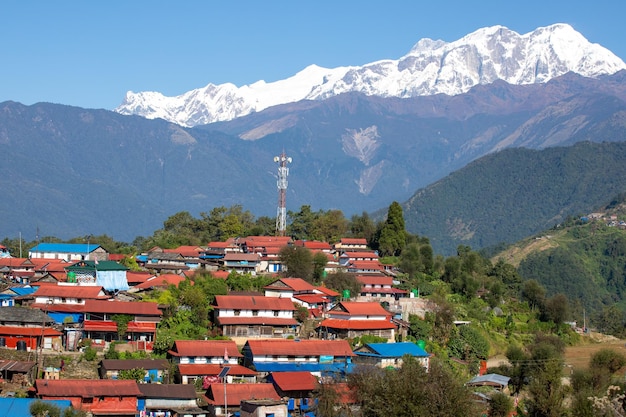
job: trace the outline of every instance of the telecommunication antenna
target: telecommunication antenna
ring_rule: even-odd
[[[292,162],[292,158],[286,156],[284,149],[280,156],[274,156],[274,162],[278,163],[278,178],[277,182],[278,194],[278,203],[276,223],[276,232],[277,236],[285,236],[286,230],[286,219],[287,215],[286,210],[286,192],[288,184],[287,178],[289,173],[289,169],[286,165]]]

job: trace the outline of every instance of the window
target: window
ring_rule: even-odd
[[[239,316],[241,312],[241,310],[234,310],[234,314],[235,316]]]

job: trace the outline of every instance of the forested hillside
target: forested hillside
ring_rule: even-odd
[[[622,223],[626,220],[625,195],[615,198],[605,209],[595,211],[603,216],[599,218],[571,218],[562,224],[542,233],[521,241],[495,256],[504,260],[518,267],[518,271],[524,280],[536,280],[545,288],[548,295],[564,294],[572,301],[576,303],[579,310],[584,308],[588,316],[599,326],[606,325],[607,314],[612,312],[622,318],[626,309],[626,224]]]
[[[626,189],[626,143],[620,142],[590,143],[585,142],[569,147],[548,148],[540,151],[525,149],[509,149],[486,156],[426,188],[420,190],[404,205],[406,224],[409,232],[429,237],[436,253],[453,254],[459,244],[468,245],[475,249],[487,248],[504,242],[512,243],[563,222],[568,216],[588,213],[600,205],[608,204],[612,198]]]

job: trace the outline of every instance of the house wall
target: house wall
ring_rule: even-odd
[[[220,309],[219,312],[218,317],[269,317],[286,318],[290,319],[293,318],[293,310],[248,310]]]

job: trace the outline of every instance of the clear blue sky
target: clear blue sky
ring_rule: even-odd
[[[440,39],[450,42],[484,26],[503,25],[521,34],[555,23],[569,23],[592,42],[601,44],[626,61],[626,2],[615,0],[576,1],[546,0],[505,1],[477,0],[440,1],[400,0],[370,1],[285,0],[121,1],[70,0],[54,1],[4,0],[0,5],[0,101],[11,100],[29,104],[44,101],[90,108],[112,109],[121,103],[126,91],[159,91],[167,95],[175,95],[213,83],[231,82],[239,86],[261,80],[272,82],[292,75],[311,64],[327,67],[360,65],[382,59],[396,59],[404,55],[422,38]]]

